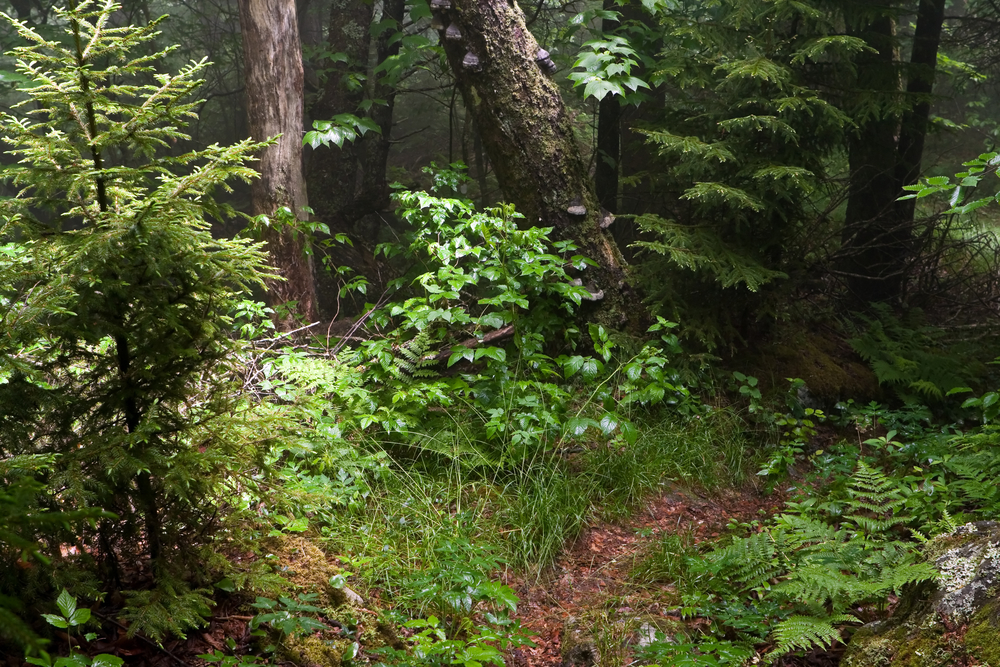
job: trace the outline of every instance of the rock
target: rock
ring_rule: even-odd
[[[892,618],[864,626],[855,632],[840,663],[842,667],[945,667],[970,664],[1000,665],[1000,522],[978,522],[963,525],[951,533],[937,537],[924,547],[924,558],[940,573],[937,581],[924,583],[905,592]]]
[[[566,621],[562,632],[561,647],[561,653],[562,661],[559,667],[597,667],[600,663],[600,652],[596,645],[594,636],[589,628],[585,628],[576,618],[571,616]]]
[[[363,597],[354,591],[344,585],[341,589],[345,596],[348,602],[357,606],[363,606],[365,602]]]

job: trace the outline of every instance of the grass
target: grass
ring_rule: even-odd
[[[719,409],[695,419],[650,419],[639,425],[640,436],[633,445],[597,445],[589,450],[568,456],[546,451],[518,466],[467,465],[468,457],[425,456],[418,462],[396,460],[376,483],[363,506],[340,513],[322,529],[330,551],[368,562],[367,585],[398,592],[398,582],[434,563],[436,544],[458,538],[495,547],[511,567],[537,572],[553,562],[563,549],[591,520],[622,518],[669,480],[711,489],[741,484],[755,467],[745,424],[733,410]]]

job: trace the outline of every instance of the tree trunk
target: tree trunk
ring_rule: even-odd
[[[352,78],[359,74],[367,76],[370,41],[370,28],[373,16],[373,4],[359,0],[335,0],[330,9],[327,48],[330,52],[344,54],[347,61],[329,63],[322,95],[310,110],[310,116],[317,120],[328,120],[339,114],[356,114],[365,96],[365,87]],[[312,206],[318,218],[328,224],[333,232],[347,233],[353,214],[348,211],[354,204],[360,185],[359,162],[363,152],[360,141],[344,143],[342,147],[321,147],[312,152],[309,162],[308,182]]]
[[[856,307],[871,302],[899,301],[903,297],[907,264],[913,252],[914,200],[898,201],[903,186],[915,183],[919,177],[930,110],[938,51],[943,27],[945,0],[920,0],[906,89],[910,105],[900,119],[887,111],[900,87],[895,59],[892,19],[886,16],[872,22],[864,38],[878,53],[858,56],[858,87],[866,94],[882,98],[875,103],[883,113],[867,118],[849,143],[851,179],[844,238],[848,287]]]
[[[366,206],[366,214],[389,207],[389,191],[386,175],[395,100],[398,89],[395,81],[388,81],[380,75],[375,75],[374,99],[383,100],[385,104],[375,104],[370,111],[370,117],[380,126],[381,134],[369,133],[363,138],[362,175],[361,192],[359,198]],[[389,20],[395,23],[394,29],[383,29],[376,41],[377,64],[381,65],[399,54],[402,41],[394,38],[397,31],[402,29],[406,0],[383,0],[380,24],[385,25]]]
[[[262,150],[258,169],[261,175],[250,187],[253,215],[265,214],[273,218],[277,208],[287,207],[293,211],[297,220],[305,220],[308,203],[302,167],[303,97],[303,73],[295,0],[238,0],[244,51],[248,123],[252,137],[259,141],[281,134],[277,143]],[[316,319],[316,298],[312,260],[303,236],[284,226],[266,228],[264,236],[272,261],[284,280],[271,280],[267,285],[271,305],[296,302],[295,312],[311,322]],[[286,318],[279,325],[292,329],[296,324],[293,318]]]
[[[618,213],[618,201],[621,130],[621,104],[618,96],[609,94],[601,98],[598,108],[597,134],[595,164],[595,185],[596,195],[602,207],[612,213]],[[618,21],[602,19],[602,31],[605,35],[613,33],[620,25]],[[604,0],[603,9],[610,12],[618,9],[618,4],[613,0]]]
[[[890,113],[892,97],[899,94],[898,74],[894,60],[893,18],[888,15],[873,20],[861,36],[876,52],[860,54],[857,59],[859,95],[869,98],[862,101],[868,118],[861,119],[857,132],[849,138],[849,159],[850,177],[849,194],[842,242],[843,268],[851,298],[857,308],[872,302],[892,301],[900,296],[907,253],[908,226],[904,229],[895,215],[895,203],[900,191],[895,177],[897,117]]]
[[[945,0],[920,0],[907,83],[907,95],[916,99],[902,119],[898,144],[898,160],[896,176],[899,187],[915,184],[919,177],[931,103],[930,97],[933,91],[938,50],[940,43],[944,18]],[[916,199],[897,201],[897,214],[902,223],[913,223]]]
[[[588,288],[597,298],[603,297],[598,318],[612,326],[619,325],[635,312],[635,304],[626,302],[626,273],[622,256],[610,235],[601,228],[601,210],[557,86],[544,75],[535,59],[539,46],[525,25],[524,16],[517,4],[501,0],[451,0],[451,7],[441,13],[446,25],[452,23],[460,29],[461,39],[441,39],[467,110],[471,113],[503,193],[525,217],[528,225],[553,226],[555,238],[575,241],[582,252],[600,265],[588,270],[583,278]],[[448,4],[448,0],[437,0],[433,5]]]

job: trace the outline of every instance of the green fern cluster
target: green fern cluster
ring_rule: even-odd
[[[410,340],[395,346],[391,364],[388,370],[391,376],[403,385],[410,385],[417,381],[438,377],[439,373],[435,369],[437,362],[433,354],[428,354],[433,341],[430,333],[426,328],[417,332]]]
[[[839,627],[860,622],[850,611],[859,606],[883,604],[889,593],[898,593],[908,584],[935,578],[936,574],[929,564],[917,562],[913,545],[895,538],[893,530],[908,519],[898,513],[906,501],[897,484],[878,469],[859,462],[847,486],[847,512],[834,511],[831,504],[818,511],[814,506],[780,515],[758,532],[707,554],[703,563],[694,565],[718,599],[746,596],[767,602],[780,611],[771,618],[773,646],[767,656],[770,661],[791,651],[825,648],[841,638]]]
[[[950,390],[974,385],[984,373],[984,368],[961,342],[952,341],[946,344],[941,340],[942,332],[922,324],[922,313],[914,308],[903,318],[896,317],[886,304],[875,304],[873,316],[859,315],[863,328],[848,341],[852,347],[871,367],[881,384],[893,387],[902,398],[918,403],[925,401],[942,401]]]

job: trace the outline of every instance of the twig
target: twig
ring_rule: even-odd
[[[481,340],[477,338],[471,338],[456,344],[471,349],[477,347],[482,344],[488,343],[498,339],[510,336],[514,330],[514,325],[512,324],[485,334]],[[434,362],[439,362],[449,357],[452,352],[451,348],[440,352],[433,357]]]
[[[321,323],[318,321],[313,323],[288,332],[284,332],[273,338],[262,339],[258,342],[274,342],[290,336],[295,333],[311,328]]]

